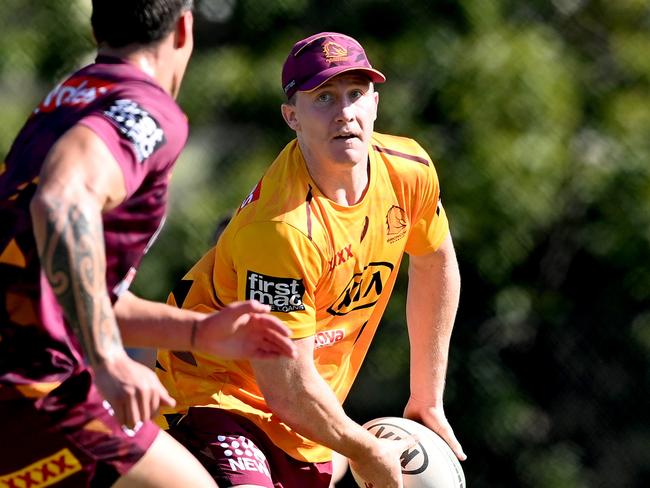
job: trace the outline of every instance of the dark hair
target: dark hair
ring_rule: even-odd
[[[183,11],[192,9],[194,0],[92,0],[93,9],[91,18],[91,22],[97,43],[105,43],[114,48],[119,48],[132,44],[147,45],[157,43],[173,30],[175,23]]]

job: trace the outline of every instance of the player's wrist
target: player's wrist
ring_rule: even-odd
[[[354,428],[351,436],[343,442],[343,446],[336,449],[336,451],[348,458],[352,462],[359,464],[363,464],[374,463],[381,458],[381,453],[382,447],[378,439],[360,425],[356,424],[358,428]]]
[[[442,408],[443,404],[443,392],[430,391],[432,392],[420,393],[411,393],[407,404],[413,405],[424,406],[435,408]]]
[[[120,364],[124,361],[130,359],[124,348],[120,346],[121,347],[112,347],[97,354],[93,355],[91,360],[91,356],[85,355],[89,360],[90,365],[94,371],[104,371],[111,372],[120,368]]]
[[[84,349],[84,357],[89,365],[94,369],[101,368],[110,368],[110,366],[120,361],[124,358],[129,358],[120,339],[119,334],[115,334],[110,340],[105,340],[98,344],[93,344],[92,350],[88,347]]]
[[[190,326],[188,331],[189,335],[188,342],[189,346],[188,350],[195,351],[198,343],[200,343],[198,338],[201,326],[201,321],[199,318],[195,318],[192,322]]]

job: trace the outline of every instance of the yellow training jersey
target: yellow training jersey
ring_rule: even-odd
[[[244,201],[216,245],[188,273],[170,297],[170,304],[208,312],[233,301],[252,298],[271,306],[273,312],[291,328],[294,338],[313,337],[315,342],[314,360],[317,369],[341,402],[345,399],[362,363],[390,296],[403,254],[422,255],[436,250],[448,235],[448,221],[439,200],[440,192],[436,171],[427,153],[414,140],[374,133],[369,154],[370,173],[368,190],[360,202],[352,206],[341,206],[323,195],[308,173],[300,148],[295,140],[287,145]],[[189,406],[217,406],[248,418],[265,431],[275,444],[296,459],[311,462],[328,461],[332,455],[329,450],[295,433],[269,410],[257,385],[249,363],[183,352],[159,351],[158,372],[163,383],[177,401],[176,407],[163,413],[184,414]]]

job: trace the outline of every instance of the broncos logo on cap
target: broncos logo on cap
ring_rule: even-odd
[[[344,47],[337,43],[332,41],[327,41],[322,46],[325,58],[327,62],[332,63],[330,62],[346,61],[348,56],[348,50]]]

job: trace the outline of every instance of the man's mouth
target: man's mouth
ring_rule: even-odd
[[[341,134],[336,136],[332,139],[337,140],[346,140],[355,138],[359,138],[355,135],[353,134]]]

